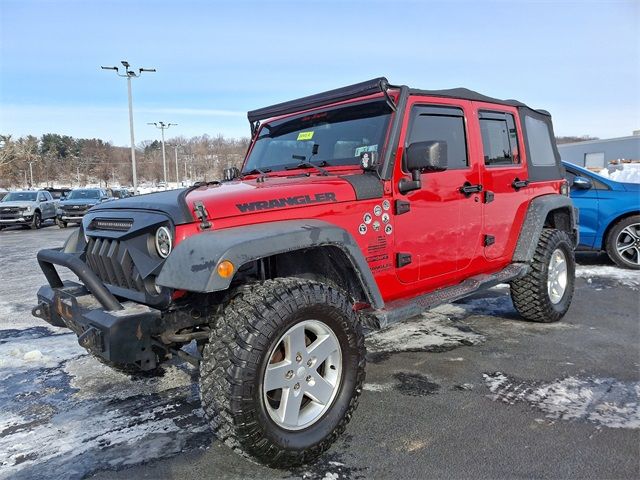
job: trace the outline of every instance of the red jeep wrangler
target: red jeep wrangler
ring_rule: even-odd
[[[554,139],[550,115],[513,100],[501,101],[464,89],[427,91],[392,85],[380,78],[248,113],[253,138],[242,169],[227,169],[224,181],[105,203],[92,208],[61,250],[40,250],[37,258],[50,285],[40,288],[33,314],[56,326],[73,329],[83,347],[113,368],[152,370],[175,354],[200,367],[201,403],[218,437],[239,452],[272,466],[290,466],[308,461],[323,453],[344,429],[356,408],[365,376],[365,347],[363,330],[378,329],[502,282],[510,282],[514,306],[526,320],[545,322],[559,321],[569,308],[574,288],[574,247],[577,241],[576,220]],[[72,269],[82,283],[61,281],[54,265]],[[194,341],[200,355],[181,349]]]

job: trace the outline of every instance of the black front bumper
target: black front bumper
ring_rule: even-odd
[[[78,256],[57,250],[43,250],[38,253],[38,261],[50,285],[41,287],[38,292],[38,304],[31,313],[56,327],[67,327],[78,335],[79,344],[93,354],[113,363],[124,365],[134,365],[143,370],[154,369],[159,361],[152,335],[161,329],[162,315],[160,311],[135,302],[119,302],[98,278]],[[84,285],[69,281],[62,282],[54,266],[59,265],[70,269],[77,275]]]

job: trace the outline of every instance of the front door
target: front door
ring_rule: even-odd
[[[476,104],[482,143],[482,158],[484,165],[482,180],[484,191],[483,197],[484,205],[484,238],[483,238],[485,257],[490,260],[500,259],[508,255],[517,237],[512,231],[519,231],[519,224],[525,216],[529,196],[527,167],[520,152],[523,152],[516,108],[506,107],[501,108],[494,105]]]
[[[469,143],[466,128],[465,114],[470,108],[470,102],[433,99],[426,100],[419,97],[411,97],[411,103],[405,123],[404,136],[400,139],[404,152],[409,145],[416,142],[437,141],[446,143],[448,167],[445,171],[420,174],[421,188],[403,195],[398,192],[396,203],[396,232],[395,236],[397,276],[402,283],[421,282],[420,288],[435,287],[451,283],[457,272],[465,268],[479,244],[478,239],[481,232],[481,209],[480,194],[472,190],[481,183],[478,166],[471,161],[473,146]],[[471,187],[466,194],[460,190],[463,186]],[[407,177],[409,172],[403,171]]]

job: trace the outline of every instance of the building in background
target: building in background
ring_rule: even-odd
[[[610,162],[619,161],[640,161],[640,131],[634,131],[632,136],[608,139],[583,141],[573,143],[559,144],[558,149],[562,159],[564,161],[588,168],[593,169],[601,169],[607,166]]]

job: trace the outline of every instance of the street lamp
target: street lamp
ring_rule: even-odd
[[[165,123],[161,121],[157,122],[148,123],[148,125],[154,125],[156,128],[161,129],[162,135],[162,147],[163,169],[165,187],[165,191],[167,188],[167,173],[166,162],[165,143],[165,139],[164,132],[168,127],[178,125],[173,123]]]
[[[134,70],[130,70],[130,64],[126,61],[121,61],[121,63],[125,69],[124,74],[120,74],[119,67],[114,66],[110,67],[101,66],[101,69],[106,70],[114,70],[119,77],[127,78],[128,92],[128,98],[129,116],[130,130],[131,152],[132,170],[134,195],[138,193],[137,184],[137,177],[135,153],[135,145],[133,121],[132,98],[131,79],[140,77],[143,72],[156,72],[156,69],[139,68],[137,75]]]

